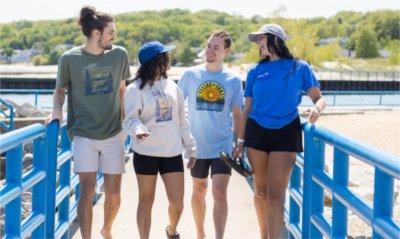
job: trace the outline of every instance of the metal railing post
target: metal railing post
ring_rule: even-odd
[[[59,131],[59,121],[52,121],[47,127],[47,154],[46,177],[47,188],[46,195],[47,200],[46,215],[46,238],[54,238],[55,228],[55,216],[56,184],[57,162],[57,147]]]
[[[348,211],[346,206],[345,206],[339,201],[338,201],[333,192],[332,199],[332,238],[340,238],[344,239],[347,238],[347,223]],[[341,151],[335,147],[334,152],[333,178],[334,183],[333,187],[333,191],[336,191],[336,187],[347,187],[349,179],[349,155]]]
[[[373,215],[373,220],[374,224],[379,218],[392,218],[393,212],[394,178],[387,174],[375,166],[374,188],[374,192]],[[387,236],[383,237],[378,234],[376,228],[373,227],[373,233],[372,237],[375,239],[386,238],[393,238],[400,235],[398,232],[381,231],[380,233]]]
[[[47,162],[47,157],[46,153],[47,145],[47,139],[45,136],[38,138],[33,141],[33,166],[35,170],[39,171],[43,171],[47,174],[46,168]],[[37,184],[32,188],[32,212],[37,212],[37,213],[45,215],[46,211],[47,202],[46,191],[46,177]],[[32,238],[46,238],[46,220],[43,222],[37,229],[32,232]]]
[[[6,165],[6,183],[13,186],[20,190],[21,193],[14,199],[5,206],[5,234],[10,238],[20,238],[21,236],[22,200],[21,202],[22,184],[22,167],[23,151],[23,147],[21,143],[20,145],[8,151],[7,150]]]

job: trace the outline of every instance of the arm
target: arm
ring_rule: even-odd
[[[310,123],[314,123],[316,122],[323,111],[325,109],[326,105],[325,99],[323,98],[320,89],[317,87],[311,87],[307,93],[310,98],[313,102],[314,103],[314,107],[313,107],[308,110],[309,114],[309,121]]]
[[[125,94],[124,104],[125,118],[122,125],[124,129],[131,136],[135,138],[143,139],[149,135],[149,130],[141,121],[139,117],[140,113],[142,110],[142,103],[139,89],[133,88],[128,88]]]
[[[184,147],[185,158],[189,158],[189,162],[187,165],[188,168],[192,168],[194,166],[196,157],[197,157],[197,147],[196,142],[190,131],[190,126],[188,121],[186,117],[185,107],[184,103],[184,99],[182,93],[178,87],[177,92],[178,107],[179,121],[182,138],[182,142]]]
[[[51,115],[46,119],[46,124],[47,124],[54,120],[59,120],[60,124],[62,123],[63,119],[63,113],[62,109],[65,101],[65,92],[66,92],[65,88],[57,88],[54,90],[53,99],[53,107]]]
[[[247,122],[248,116],[251,111],[252,105],[252,97],[246,97],[245,100],[245,105],[242,113],[240,119],[240,123],[238,129],[238,142],[236,142],[236,145],[233,152],[233,156],[237,156],[241,157],[243,154],[243,146],[245,135],[245,127]]]
[[[124,103],[126,87],[125,80],[124,80],[120,82],[119,91],[120,111],[121,109],[121,119],[124,120],[125,116],[125,110]]]
[[[241,122],[242,112],[240,107],[238,106],[234,106],[232,110],[232,114],[234,134],[235,134],[236,138],[238,138],[240,131],[242,127],[241,126]]]

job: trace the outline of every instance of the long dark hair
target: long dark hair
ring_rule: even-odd
[[[288,83],[288,79],[291,74],[295,72],[297,65],[297,61],[298,59],[292,54],[287,46],[285,41],[284,41],[280,38],[272,34],[268,33],[266,33],[267,41],[267,48],[270,53],[273,54],[277,55],[280,59],[291,60],[293,61],[293,64],[290,70],[289,70],[284,78],[285,84],[286,87]],[[263,63],[271,61],[271,60],[270,56],[265,57],[259,61],[259,63]],[[260,57],[261,55],[261,50],[260,52]]]
[[[84,6],[80,11],[80,15],[78,21],[79,26],[80,26],[83,33],[86,37],[90,37],[91,36],[91,32],[96,29],[102,32],[109,22],[113,22],[114,21],[112,16],[106,13],[101,12],[96,10],[94,7],[90,6]]]
[[[170,60],[169,55],[167,52],[165,52],[158,55],[138,68],[135,78],[133,80],[135,81],[140,79],[141,81],[139,88],[142,89],[147,85],[152,86],[156,80],[160,79],[161,78],[167,78],[167,72]]]
[[[270,53],[273,54],[277,55],[280,59],[297,60],[294,56],[290,51],[286,44],[287,43],[280,38],[272,34],[268,33],[266,33],[267,41],[267,48]],[[267,56],[260,60],[260,63],[267,62],[271,60],[269,56]],[[261,53],[260,51],[260,55],[261,57]]]

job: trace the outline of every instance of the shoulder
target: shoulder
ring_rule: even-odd
[[[121,46],[115,45],[113,45],[111,51],[110,49],[109,53],[116,54],[124,56],[127,56],[128,54],[127,49]]]
[[[253,75],[257,73],[259,69],[260,69],[264,68],[266,64],[264,63],[256,63],[252,65],[251,65],[248,70],[247,75],[250,76],[248,75]]]
[[[169,78],[167,78],[166,81],[168,86],[170,86],[176,88],[178,87],[176,82],[173,80]]]
[[[186,73],[194,75],[197,75],[198,74],[206,71],[205,65],[203,64],[195,66],[194,66],[187,68],[188,69],[184,72]]]
[[[312,68],[309,63],[303,60],[297,60],[295,61],[297,65],[297,69],[301,70],[305,70],[312,69]]]
[[[139,91],[139,87],[141,83],[141,81],[139,78],[138,80],[134,80],[132,83],[127,86],[126,90],[127,94],[129,92],[134,92]]]
[[[62,54],[61,53],[60,59],[61,61],[65,61],[69,59],[74,58],[76,56],[82,56],[82,46],[76,46],[72,48]]]
[[[224,68],[222,72],[223,77],[228,81],[239,82],[241,81],[241,79],[238,74],[230,69],[226,68]]]

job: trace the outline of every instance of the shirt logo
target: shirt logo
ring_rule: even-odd
[[[222,111],[225,103],[225,89],[219,83],[212,81],[207,81],[202,84],[199,87],[196,94],[196,110],[218,111]]]
[[[267,77],[269,74],[268,72],[265,73],[257,76],[257,78]]]
[[[157,90],[151,92],[154,97],[155,97],[156,101],[156,117],[155,121],[158,122],[172,121],[172,106],[173,105],[172,98]]]
[[[90,65],[86,67],[83,67],[83,71],[85,87],[85,95],[99,95],[108,94],[112,92],[113,90],[113,83],[112,68],[111,66],[105,67],[98,67],[94,65]]]

